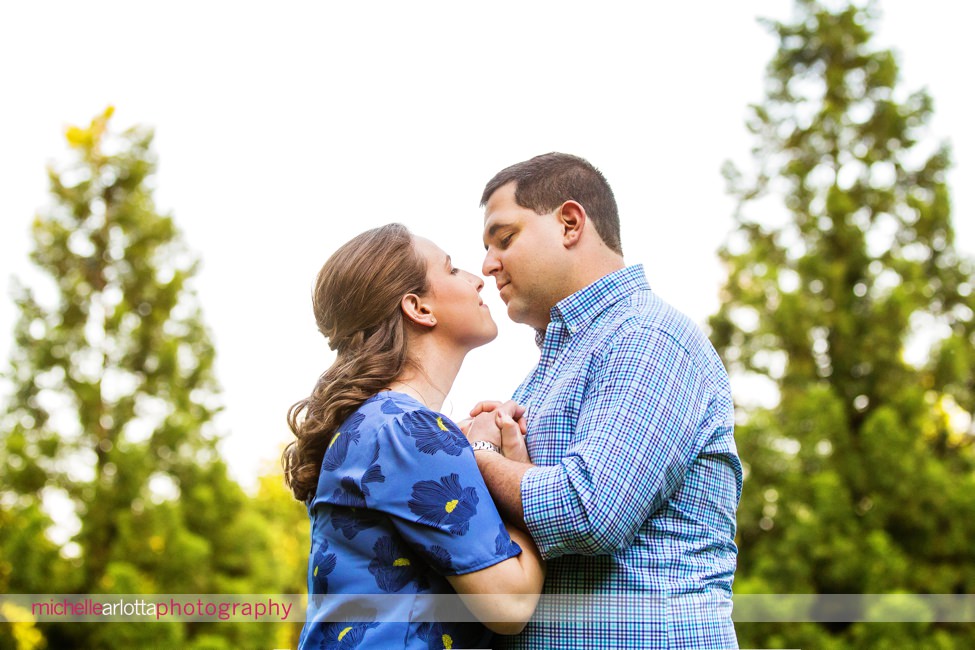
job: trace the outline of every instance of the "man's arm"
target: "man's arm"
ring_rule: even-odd
[[[483,412],[477,415],[465,432],[469,441],[485,440],[494,444],[502,449],[504,455],[488,450],[475,451],[475,457],[486,484],[501,514],[502,518],[527,532],[521,494],[521,482],[525,473],[532,467],[525,445],[521,426],[514,418],[520,418],[524,411],[513,402],[497,406],[492,412]]]
[[[555,466],[538,466],[521,474],[522,510],[527,527],[545,560],[567,554],[596,555],[611,553],[627,547],[645,521],[683,484],[689,469],[715,426],[731,428],[733,413],[716,415],[720,422],[703,428],[712,394],[708,380],[686,348],[669,334],[652,328],[638,328],[618,337],[599,362],[599,369],[589,382],[572,435],[575,441]],[[533,421],[540,427],[546,416],[536,412]],[[553,435],[551,431],[532,430],[529,435]]]

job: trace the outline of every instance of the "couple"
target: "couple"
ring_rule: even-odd
[[[396,223],[363,233],[337,250],[320,271],[312,298],[318,326],[338,355],[309,396],[292,407],[288,421],[296,437],[283,454],[286,480],[297,498],[307,503],[313,532],[308,571],[309,607],[301,648],[737,648],[730,612],[737,549],[734,540],[742,473],[733,438],[733,410],[727,375],[715,351],[697,327],[651,292],[640,266],[624,266],[615,198],[602,173],[582,158],[552,152],[499,171],[484,189],[483,273],[494,277],[510,319],[533,326],[542,357],[509,403],[481,402],[461,428],[438,412],[467,352],[494,339],[498,328],[479,296],[484,281],[452,266],[449,255]],[[362,608],[338,616],[325,594],[452,594],[456,592],[484,625],[437,618],[403,601],[393,623],[382,598],[362,597]],[[531,622],[541,592],[547,597]]]

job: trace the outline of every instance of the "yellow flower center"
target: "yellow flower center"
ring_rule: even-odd
[[[451,650],[453,647],[453,641],[451,636],[447,634],[442,634],[442,642],[445,650]]]
[[[342,433],[341,431],[338,431],[333,437],[328,446],[330,448],[336,441]]]
[[[410,562],[409,559],[405,558],[398,558],[394,561],[393,565],[396,566],[410,566]]]
[[[445,507],[445,511],[451,514],[456,507],[459,501],[455,499],[450,501],[446,503]]]
[[[437,417],[437,424],[439,428],[443,431],[448,431],[448,429],[444,424],[441,417]]]
[[[341,641],[346,634],[352,629],[352,626],[347,626],[349,627],[344,628],[338,636],[336,640]]]
[[[319,567],[316,565],[314,569],[313,576],[316,577],[318,573]]]

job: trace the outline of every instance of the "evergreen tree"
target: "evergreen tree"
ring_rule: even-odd
[[[955,251],[947,173],[950,163],[948,147],[930,143],[925,131],[933,101],[924,90],[905,96],[899,86],[897,61],[891,52],[872,47],[872,7],[848,6],[833,10],[814,0],[799,0],[793,22],[768,24],[780,45],[767,70],[767,98],[753,109],[748,127],[756,139],[754,178],[748,179],[730,164],[725,172],[737,200],[736,230],[720,253],[728,272],[719,312],[709,321],[715,345],[740,382],[745,375],[760,378],[745,385],[778,397],[774,408],[751,406],[742,412],[737,437],[747,473],[740,511],[738,593],[975,593],[975,428],[975,339],[973,263]],[[910,647],[973,647],[975,628],[937,624],[857,624],[738,624],[742,647]]]
[[[151,131],[139,126],[118,134],[110,128],[111,107],[85,128],[71,127],[66,133],[73,160],[62,168],[48,170],[54,205],[34,221],[31,259],[50,284],[18,288],[16,299],[20,312],[8,376],[15,389],[0,426],[0,520],[4,521],[0,584],[9,593],[276,593],[279,581],[272,566],[268,531],[239,486],[229,478],[218,452],[213,420],[221,405],[213,370],[214,352],[191,281],[199,264],[186,247],[171,217],[158,213],[152,195],[155,166]],[[117,624],[39,625],[51,647],[235,647],[272,645],[273,627],[239,624]],[[78,528],[68,543],[58,547],[42,533],[50,524],[46,510],[60,520],[74,513]]]
[[[273,563],[267,562],[278,580],[276,593],[287,594],[307,594],[307,570],[311,545],[308,514],[304,503],[297,502],[283,481],[279,465],[277,459],[268,465],[269,472],[259,478],[258,490],[253,501],[253,509],[271,538],[271,548],[275,549]],[[274,647],[287,648],[297,648],[302,624],[296,623],[277,625]]]

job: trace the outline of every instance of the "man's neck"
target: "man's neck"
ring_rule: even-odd
[[[625,263],[622,257],[614,254],[613,256],[601,256],[579,264],[568,286],[569,290],[560,300],[564,299],[582,290],[609,275],[625,268]]]

